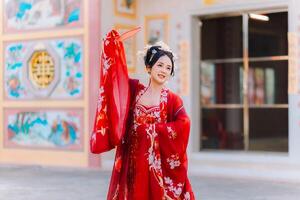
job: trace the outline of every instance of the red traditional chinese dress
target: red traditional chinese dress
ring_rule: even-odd
[[[106,70],[106,76],[113,74],[120,74],[114,78],[100,76],[106,80],[110,80],[110,83],[106,82],[100,82],[101,94],[99,95],[98,108],[96,115],[94,131],[91,140],[91,148],[92,152],[97,153],[109,150],[116,146],[116,155],[109,189],[107,197],[108,200],[191,200],[195,199],[190,183],[187,176],[187,160],[186,151],[190,128],[190,121],[183,107],[182,100],[175,94],[165,88],[161,90],[160,105],[148,107],[139,103],[139,99],[144,93],[146,88],[136,80],[130,80],[123,77],[121,79],[128,89],[128,94],[124,96],[114,97],[119,92],[113,91],[112,87],[108,87],[120,82],[120,77],[123,74],[115,71],[120,70],[112,63]],[[114,49],[119,48],[118,57],[124,51],[122,44],[120,46],[119,35],[115,32],[111,32],[108,44],[112,43]],[[116,57],[113,58],[106,55],[102,63],[108,59],[116,63]],[[111,124],[110,117],[117,117],[113,121],[118,121],[122,124]],[[123,113],[122,109],[124,109],[125,115],[124,120],[119,120],[123,117],[119,113]],[[124,97],[124,104],[116,101]],[[112,106],[116,113],[110,113],[109,110]],[[112,33],[116,40],[111,40]],[[114,130],[125,130],[120,133]],[[129,77],[125,73],[124,77]]]

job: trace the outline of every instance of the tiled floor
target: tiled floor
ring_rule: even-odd
[[[110,173],[97,170],[71,169],[67,168],[53,168],[34,166],[0,166],[0,200],[88,200],[105,200],[107,190],[109,181]],[[194,190],[198,200],[286,200],[300,200],[300,184],[294,183],[256,180],[215,177],[202,176],[194,176],[190,177]]]

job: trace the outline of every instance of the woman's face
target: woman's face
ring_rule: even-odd
[[[150,72],[150,76],[152,82],[153,81],[158,84],[163,84],[170,78],[172,69],[172,63],[170,59],[167,55],[163,55],[165,56],[160,57],[157,61],[152,67],[153,68],[149,68]]]

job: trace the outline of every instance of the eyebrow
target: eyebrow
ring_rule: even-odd
[[[159,61],[158,64],[164,64],[164,63]],[[165,65],[170,67],[172,66],[170,65]]]

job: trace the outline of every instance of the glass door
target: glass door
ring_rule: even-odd
[[[278,12],[276,13],[259,14],[245,13],[240,16],[231,16],[216,18],[202,18],[201,37],[201,72],[200,76],[201,112],[201,150],[213,149],[242,150],[287,151],[288,145],[288,113],[287,88],[288,81],[287,30],[287,12]],[[265,21],[257,17],[264,17]]]

